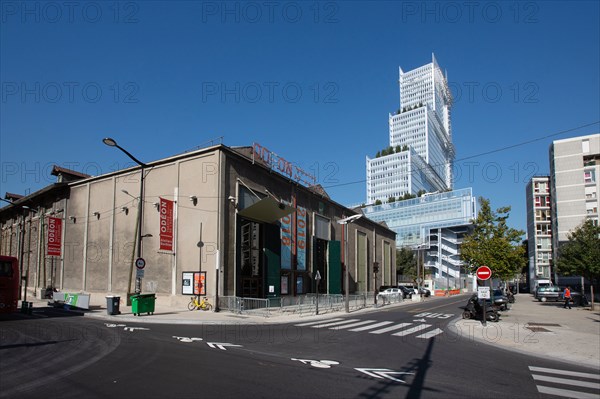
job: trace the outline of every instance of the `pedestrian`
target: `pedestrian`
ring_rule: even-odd
[[[570,286],[567,286],[564,291],[563,296],[565,301],[564,306],[565,310],[568,306],[569,309],[571,309],[571,295]]]

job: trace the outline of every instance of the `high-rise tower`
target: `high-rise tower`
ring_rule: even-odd
[[[389,115],[389,148],[374,158],[367,157],[367,203],[371,204],[378,200],[386,203],[390,197],[400,197],[407,193],[432,192],[452,189],[452,164],[455,153],[452,143],[450,113],[452,98],[446,79],[432,54],[432,62],[428,64],[407,72],[399,70],[400,107],[396,113]]]

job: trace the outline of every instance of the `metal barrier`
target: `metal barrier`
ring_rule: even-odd
[[[224,310],[239,314],[256,314],[268,317],[279,314],[314,315],[316,312],[318,299],[318,305],[319,313],[339,312],[345,309],[345,296],[340,294],[318,294],[307,294],[294,297],[262,298],[252,298],[232,296],[219,296],[219,309]],[[349,295],[349,310],[356,310],[364,308],[374,303],[374,293],[361,293]]]

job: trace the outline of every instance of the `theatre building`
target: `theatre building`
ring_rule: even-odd
[[[384,225],[370,220],[332,200],[312,176],[259,144],[246,147],[213,146],[159,160],[124,170],[92,177],[59,168],[59,182],[26,196],[11,198],[13,203],[0,209],[1,238],[0,254],[20,257],[22,277],[27,277],[27,287],[36,289],[36,294],[49,286],[63,291],[91,293],[92,299],[104,300],[104,294],[124,295],[137,290],[157,293],[159,298],[179,304],[195,292],[214,299],[216,295],[261,298],[302,295],[316,292],[334,294],[344,293],[344,265],[348,264],[350,293],[370,293],[382,285],[395,285],[395,233]]]

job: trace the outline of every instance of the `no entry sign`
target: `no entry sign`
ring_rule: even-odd
[[[476,275],[478,279],[482,280],[486,280],[490,278],[492,274],[492,273],[491,269],[487,266],[480,266],[476,271]]]

